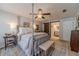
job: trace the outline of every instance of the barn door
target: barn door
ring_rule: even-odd
[[[50,23],[44,23],[44,32],[48,33],[49,35],[50,31]]]

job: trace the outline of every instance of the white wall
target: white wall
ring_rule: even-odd
[[[20,19],[20,25],[24,25],[22,24],[25,22],[31,23],[32,21],[32,19],[31,18],[21,17],[20,17],[19,21]]]
[[[3,37],[5,33],[10,33],[11,29],[10,30],[10,25],[11,23],[15,25],[16,23],[17,25],[17,16],[9,13],[7,12],[1,11],[0,9],[0,48],[3,47],[4,47],[4,41]],[[14,31],[15,31],[15,30],[14,29]]]

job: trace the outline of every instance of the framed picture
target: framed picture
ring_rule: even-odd
[[[23,25],[23,27],[30,27],[30,23],[26,22],[24,22]]]

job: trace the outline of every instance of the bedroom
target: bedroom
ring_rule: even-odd
[[[28,3],[30,4],[24,3],[16,3],[12,4],[2,3],[4,4],[0,4],[0,55],[6,56],[4,55],[13,56],[17,56],[21,55],[24,56],[32,54],[37,56],[38,54],[39,56],[39,50],[38,45],[40,45],[42,41],[42,43],[43,43],[49,39],[52,41],[56,42],[55,43],[54,51],[52,52],[52,56],[60,56],[65,55],[63,56],[72,55],[79,55],[78,53],[71,51],[70,46],[70,42],[71,30],[75,30],[77,22],[76,21],[76,16],[78,16],[79,8],[79,4],[75,3],[77,4],[59,4],[49,3],[45,3],[41,4],[43,3],[34,4]],[[59,40],[56,40],[49,37],[52,37],[51,33],[52,33],[50,24],[54,23],[55,22],[59,22],[59,33],[58,31]],[[17,35],[18,36],[18,40],[20,40],[20,42],[15,40],[14,39],[14,43],[15,45],[13,46],[8,47],[7,48],[5,40],[6,41],[8,39],[4,36],[14,37],[13,38],[17,39]],[[44,36],[43,37],[45,38],[40,38],[40,42],[38,42],[37,38]],[[57,36],[57,34],[55,31],[54,35]],[[41,32],[46,32],[48,34],[43,33]],[[27,40],[26,39],[26,38],[31,40],[31,41]],[[34,41],[31,39],[37,39]],[[41,33],[34,33],[36,32],[40,32]],[[15,36],[10,36],[10,35],[14,35]],[[36,46],[34,47],[32,47],[32,46],[33,43],[33,46]],[[29,45],[29,49],[28,50],[28,45]],[[27,35],[23,35],[25,34],[27,33]],[[31,44],[30,46],[29,44],[30,42]],[[18,45],[19,43],[19,46],[16,46]],[[27,26],[27,30],[26,28]],[[26,46],[27,44],[27,48]],[[42,14],[43,13],[45,14]],[[35,38],[34,37],[35,35]],[[10,42],[11,44],[11,41]]]

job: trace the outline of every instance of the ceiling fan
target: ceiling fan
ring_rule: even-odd
[[[34,13],[33,15],[37,15],[35,17],[35,19],[45,19],[44,15],[52,15],[49,13],[43,13],[43,10],[42,9],[38,9],[38,13]],[[32,15],[32,13],[29,14]]]

